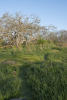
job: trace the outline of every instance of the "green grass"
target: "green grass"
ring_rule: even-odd
[[[14,47],[12,48],[5,48],[7,49],[0,48],[0,100],[8,100],[10,98],[17,98],[15,97],[21,98],[19,97],[25,98],[29,100],[34,100],[32,99],[39,100],[40,100],[40,98],[36,96],[36,94],[40,96],[41,94],[41,99],[43,96],[38,89],[39,87],[40,89],[40,84],[45,86],[46,87],[44,91],[46,92],[46,88],[48,92],[50,87],[51,88],[52,88],[52,86],[54,81],[54,86],[53,88],[55,92],[55,89],[56,91],[55,97],[61,98],[57,100],[66,100],[66,94],[65,94],[66,92],[63,92],[63,91],[66,91],[66,87],[64,87],[64,90],[63,89],[62,86],[63,86],[66,86],[65,84],[67,84],[67,77],[66,79],[67,71],[67,48],[65,47],[66,48],[59,47],[55,45],[51,44],[47,45],[45,44],[43,48],[41,46],[37,45],[30,45],[27,47],[22,47],[19,49]],[[55,85],[58,85],[58,83],[56,83],[55,82],[57,80],[57,82],[59,82],[60,90],[60,93],[61,91],[64,93],[62,93],[58,95],[58,88],[56,89],[55,88],[54,89]],[[46,100],[55,100],[58,98],[53,97],[51,91],[53,91],[52,89],[51,89],[49,93],[52,99],[47,98]],[[41,79],[42,77],[46,78],[46,83],[42,83],[41,84]],[[52,85],[49,86],[49,81],[50,81]],[[35,96],[35,99],[32,94],[33,92]],[[47,93],[46,93],[47,97],[49,94]],[[57,74],[56,76],[55,74],[56,72]],[[12,87],[12,91],[11,93],[11,89]],[[61,94],[65,95],[65,96],[61,96],[63,95]],[[56,79],[56,80],[54,80],[55,77]],[[57,78],[57,76],[58,77],[58,81]],[[61,78],[60,82],[59,80]],[[32,83],[35,82],[35,84]],[[62,84],[62,85],[61,87],[60,85]],[[34,86],[33,87],[33,88],[30,87]],[[37,90],[35,89],[36,87],[37,89]],[[63,99],[64,97],[65,97],[65,99]],[[6,82],[7,84],[4,83]],[[42,81],[44,82],[44,80]],[[11,94],[12,92],[12,96]],[[54,77],[53,76],[54,74]]]

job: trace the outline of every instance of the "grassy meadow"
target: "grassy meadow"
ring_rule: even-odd
[[[47,41],[43,46],[38,44],[39,45],[32,44],[26,45],[28,46],[23,46],[23,45],[19,48],[14,47],[10,48],[11,47],[0,48],[0,100],[10,100],[12,98],[21,98],[27,100],[67,100],[67,81],[66,75],[67,73],[67,47],[65,46],[59,46],[53,43],[54,42],[49,42]]]

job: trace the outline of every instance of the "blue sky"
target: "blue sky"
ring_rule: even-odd
[[[33,15],[38,16],[41,20],[41,25],[43,25],[47,26],[51,24],[54,25],[59,29],[66,29],[67,31],[67,0],[0,0],[0,17],[3,13],[7,12],[11,12],[9,13],[13,14],[17,12],[19,12],[24,15]]]

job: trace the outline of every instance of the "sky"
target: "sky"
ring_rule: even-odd
[[[0,15],[1,17],[4,13],[8,12],[12,14],[16,14],[14,13],[19,12],[23,15],[29,15],[27,16],[31,15],[38,16],[40,18],[41,22],[40,24],[45,26],[52,25],[56,26],[57,28],[57,29],[61,30],[59,29],[63,29],[67,30],[67,0],[0,0]]]

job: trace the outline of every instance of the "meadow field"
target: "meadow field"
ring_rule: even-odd
[[[46,41],[43,46],[42,46],[38,44],[30,44],[26,46],[23,46],[23,44],[20,48],[16,48],[14,45],[11,49],[11,47],[6,47],[0,48],[0,100],[9,100],[13,98],[21,98],[23,100],[67,100],[67,46],[62,46],[56,45],[56,44],[52,42]]]

